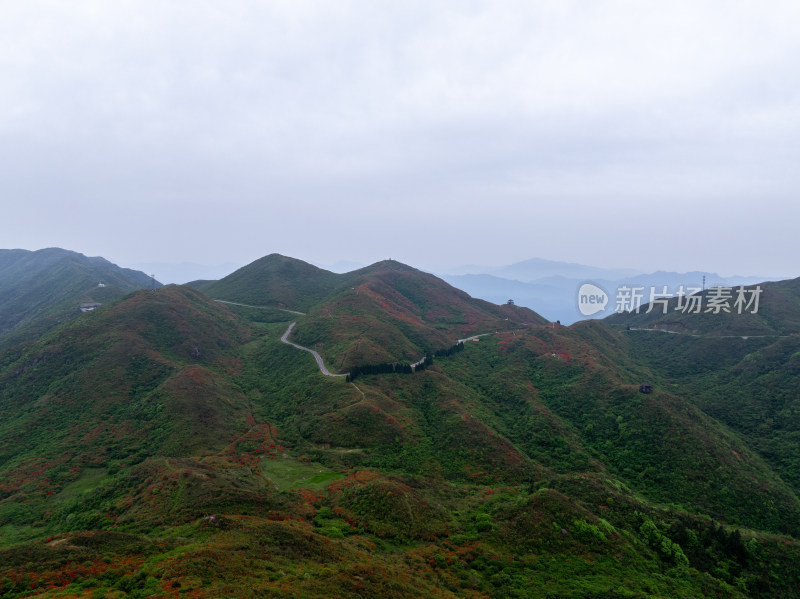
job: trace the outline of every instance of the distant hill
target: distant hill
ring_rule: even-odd
[[[49,248],[36,251],[18,250],[0,250],[0,343],[7,344],[17,340],[32,338],[57,325],[79,315],[81,304],[105,304],[137,289],[149,288],[152,282],[150,277],[141,272],[120,267],[100,257],[87,257],[79,253],[58,248]]]
[[[535,280],[553,276],[558,276],[575,279],[619,279],[638,274],[636,270],[630,269],[603,268],[570,262],[549,260],[540,258],[530,259],[503,266],[489,266],[467,265],[448,269],[449,273],[455,275],[480,274],[486,274],[497,277],[524,282],[530,282]]]

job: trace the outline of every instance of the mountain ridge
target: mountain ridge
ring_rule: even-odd
[[[6,344],[36,337],[51,328],[80,314],[79,308],[81,304],[104,303],[115,300],[136,289],[152,287],[153,280],[143,273],[120,267],[101,257],[87,257],[80,253],[58,248],[47,248],[38,251],[18,250],[0,250],[0,343]]]
[[[272,253],[218,282],[197,287],[216,299],[305,311],[307,315],[293,332],[293,339],[306,347],[324,345],[319,351],[327,363],[344,370],[365,363],[388,362],[414,362],[427,353],[454,345],[456,339],[501,328],[545,323],[544,319],[529,309],[512,306],[499,306],[474,298],[432,275],[393,260],[384,260],[345,274],[331,273],[298,260]]]

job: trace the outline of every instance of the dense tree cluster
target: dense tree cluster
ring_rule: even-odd
[[[361,375],[376,374],[387,374],[391,373],[410,374],[414,371],[410,364],[398,363],[385,363],[369,364],[352,367],[347,376],[347,381],[352,381]]]
[[[386,362],[382,363],[361,365],[352,367],[347,376],[347,381],[349,382],[354,380],[361,375],[378,374],[389,374],[393,373],[404,374],[411,374],[415,372],[424,370],[433,364],[434,357],[445,357],[450,356],[464,349],[464,342],[459,342],[449,348],[438,350],[432,353],[428,352],[422,360],[413,365],[399,362],[390,363]]]
[[[436,357],[445,357],[450,356],[464,349],[464,342],[459,342],[447,349],[438,350],[432,354]]]

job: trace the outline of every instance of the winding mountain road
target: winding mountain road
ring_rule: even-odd
[[[296,324],[297,321],[293,321],[289,326],[281,338],[281,342],[292,346],[298,349],[311,353],[314,357],[320,370],[324,375],[334,377],[343,377],[348,375],[331,373],[326,367],[319,353],[312,349],[293,343],[287,339]],[[488,332],[457,340],[456,343],[463,343],[484,336],[493,334],[494,333]],[[412,364],[411,367],[415,368],[425,362],[426,359],[424,355],[420,360]],[[292,312],[289,309],[283,311]],[[293,313],[300,314],[298,311]],[[228,304],[233,302],[224,302]],[[244,304],[235,304],[239,306]],[[359,392],[363,393],[359,388]]]
[[[313,355],[322,374],[333,377],[343,377],[348,375],[346,374],[335,374],[330,372],[326,367],[319,353],[311,349],[294,343],[288,340],[288,338],[297,321],[293,321],[289,326],[281,338],[281,341],[298,349],[306,351]]]

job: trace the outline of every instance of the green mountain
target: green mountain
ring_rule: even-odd
[[[115,300],[134,290],[151,287],[151,279],[143,273],[119,267],[100,257],[87,257],[78,253],[57,248],[49,248],[37,251],[17,250],[0,250],[0,344],[8,345],[13,342],[36,337],[60,323],[80,315],[81,305],[102,304]]]
[[[529,309],[509,305],[499,306],[471,297],[434,276],[394,261],[384,261],[346,274],[334,274],[295,259],[273,254],[255,262],[212,284],[195,286],[211,297],[224,301],[306,312],[293,333],[293,340],[307,346],[314,346],[336,370],[343,371],[361,364],[379,362],[415,362],[427,354],[452,346],[457,339],[496,330],[544,324],[545,319]]]
[[[306,311],[338,289],[346,286],[349,279],[348,275],[340,275],[324,270],[302,261],[277,254],[271,254],[243,267],[219,281],[199,281],[188,284],[213,298],[260,306],[271,306],[299,311]]]
[[[274,254],[245,268],[254,276],[235,279],[240,290],[260,288],[250,296],[218,293],[182,287],[137,292],[54,329],[33,342],[0,351],[0,597],[50,596],[555,597],[794,597],[800,587],[800,489],[768,451],[762,430],[737,428],[698,399],[698,383],[723,390],[724,379],[684,369],[681,356],[655,347],[658,340],[705,342],[705,338],[634,331],[596,321],[565,327],[545,322],[529,310],[477,301],[432,276],[395,262],[384,262],[340,276]],[[779,369],[790,381],[796,361],[791,346],[744,365],[746,342],[766,352],[770,340],[735,340],[741,346],[713,355],[714,375],[738,382]],[[322,375],[311,355],[280,341],[293,321],[292,342],[318,349],[332,370],[397,361],[445,349],[413,372],[363,370],[355,380]],[[775,414],[792,402],[787,394],[770,400]],[[652,383],[653,393],[640,393],[643,380]],[[453,348],[456,339],[480,335]]]

